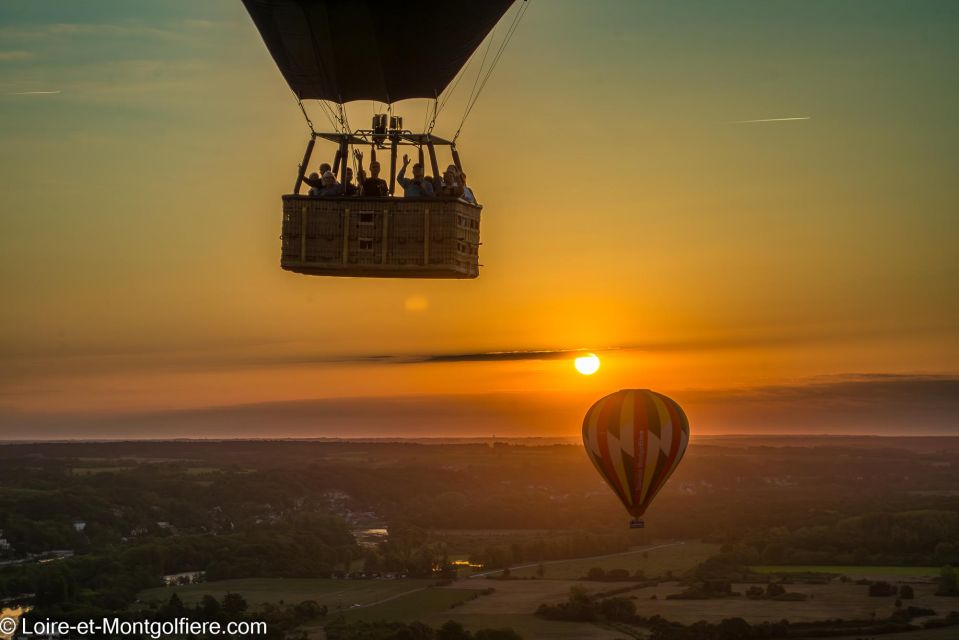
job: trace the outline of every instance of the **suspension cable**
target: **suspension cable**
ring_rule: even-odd
[[[306,110],[300,98],[299,98],[294,91],[294,96],[308,126],[311,132],[311,136],[315,136],[316,132],[313,123]]]
[[[455,143],[466,121],[492,74],[506,48],[513,36],[529,5],[529,0],[523,0],[523,4],[516,14],[497,52],[494,57],[489,69],[480,84],[475,96],[471,96],[471,102],[468,102],[466,110],[458,128],[452,140]]]
[[[439,101],[438,96],[433,98],[433,113],[428,128],[424,128],[427,134],[431,134],[432,131],[435,125],[438,112],[438,107]]]
[[[467,106],[471,103],[481,76],[485,67],[485,63],[492,45],[495,39],[496,28],[500,25],[496,24],[492,33],[486,46],[482,60],[480,64],[469,95],[466,101]],[[509,32],[507,29],[507,36]]]
[[[352,129],[349,122],[347,111],[342,103],[338,103],[340,114],[341,123],[343,123],[346,133],[352,135]]]
[[[452,85],[445,90],[442,94],[443,98],[439,105],[438,113],[441,113],[460,82],[466,74],[466,70],[468,65],[464,65],[460,70],[454,80]]]
[[[337,132],[341,132],[341,127],[338,125],[336,115],[328,105],[325,100],[317,100],[320,106],[322,111],[333,129]]]

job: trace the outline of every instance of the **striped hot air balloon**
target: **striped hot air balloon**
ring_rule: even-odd
[[[606,396],[595,403],[586,414],[583,425],[583,441],[591,461],[634,518],[630,526],[636,528],[644,526],[641,518],[651,502],[681,461],[689,440],[689,425],[686,415],[677,403],[664,395],[646,389],[638,390],[621,390]]]

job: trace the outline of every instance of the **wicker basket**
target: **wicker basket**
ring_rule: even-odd
[[[431,278],[477,278],[479,270],[478,257],[481,207],[455,199],[438,198],[422,199],[378,198],[320,198],[286,194],[283,199],[281,266],[285,270],[312,275],[360,277]]]

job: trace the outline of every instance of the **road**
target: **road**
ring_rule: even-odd
[[[533,563],[508,567],[513,570],[535,567],[540,565],[544,566],[572,561],[589,560],[626,556],[638,553],[642,553],[667,547],[685,544],[685,541],[675,542],[639,548],[627,551],[588,557],[570,558]],[[478,578],[502,572],[503,568],[495,570],[472,574],[469,578]]]

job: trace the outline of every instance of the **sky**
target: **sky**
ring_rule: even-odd
[[[951,434],[959,432],[959,120],[959,4],[946,1],[671,2],[534,0],[464,127],[458,146],[483,210],[480,278],[472,281],[364,280],[299,276],[279,270],[280,195],[290,191],[309,130],[240,1],[3,0],[0,14],[0,438],[575,435],[591,402],[620,388],[652,388],[676,398],[685,408],[694,434],[787,433]],[[475,59],[436,122],[439,135],[455,132],[480,61]],[[595,376],[580,376],[571,365],[579,350],[597,352],[603,364]],[[394,105],[409,126],[423,120],[427,102],[415,99]],[[355,102],[347,107],[353,126],[367,123],[376,105]]]

